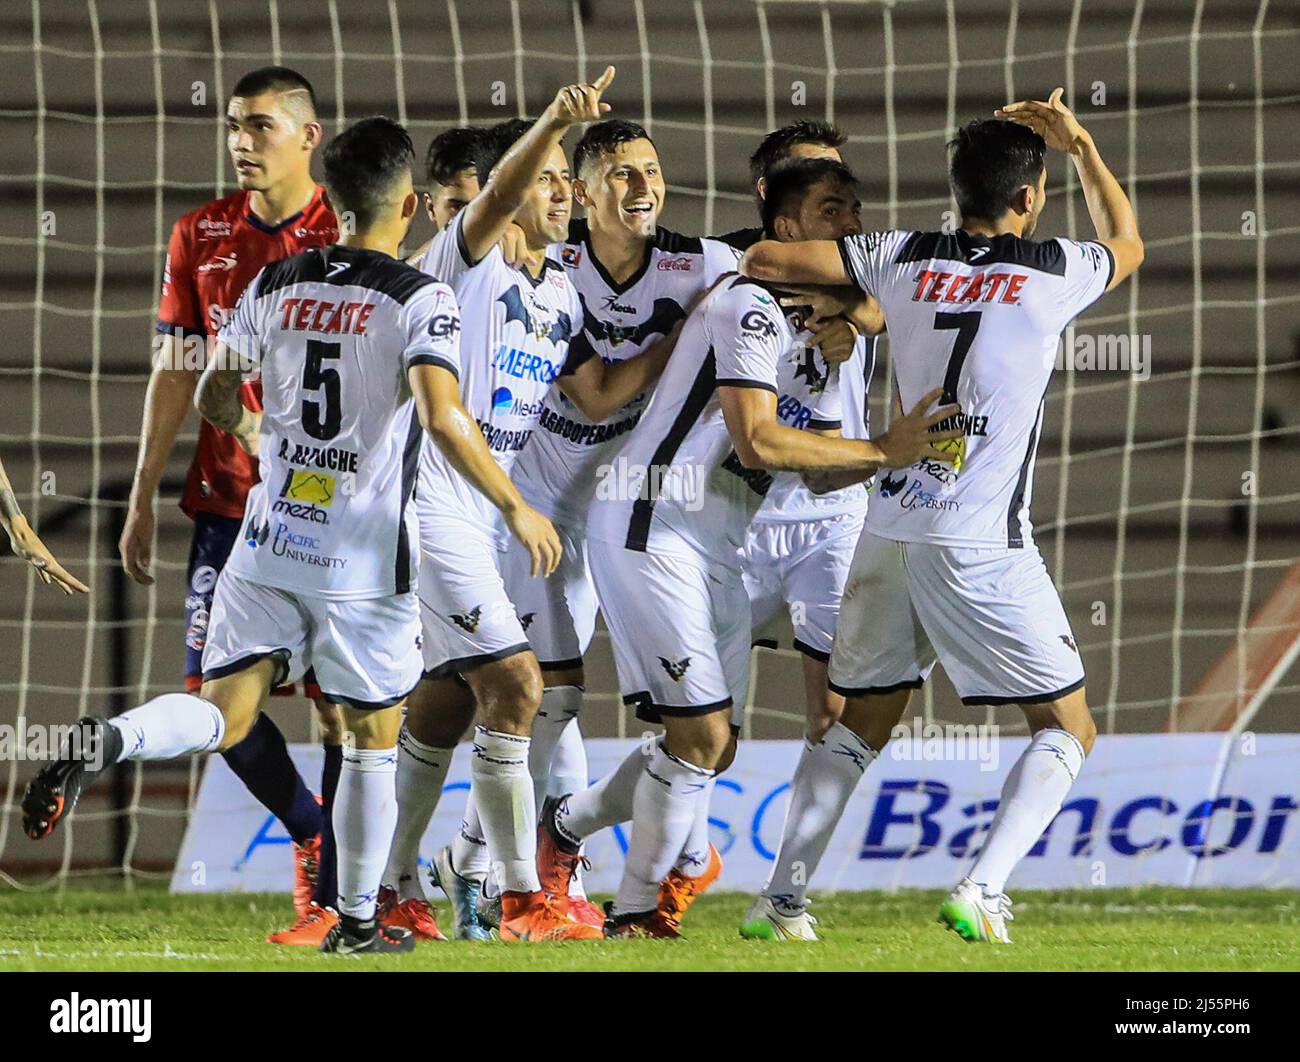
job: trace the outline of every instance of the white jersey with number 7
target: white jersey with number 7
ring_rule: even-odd
[[[959,230],[953,233],[896,230],[845,237],[838,244],[851,282],[880,302],[886,320],[901,403],[908,410],[928,391],[943,386],[943,402],[961,406],[954,425],[963,428],[964,438],[945,447],[957,453],[954,465],[922,459],[908,469],[880,469],[865,526],[877,535],[896,540],[954,546],[1025,547],[1033,542],[1029,513],[1035,455],[1041,433],[1045,395],[1063,328],[1106,290],[1115,268],[1112,253],[1102,244],[1060,238],[1037,242],[1006,234],[991,238]]]

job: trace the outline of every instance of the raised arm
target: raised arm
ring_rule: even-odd
[[[1048,146],[1067,153],[1074,163],[1098,239],[1110,249],[1115,259],[1115,272],[1106,290],[1114,288],[1141,265],[1144,258],[1144,245],[1139,233],[1136,215],[1127,196],[1102,159],[1091,136],[1062,102],[1063,88],[1057,87],[1047,101],[1028,100],[1009,104],[995,112],[996,116],[1027,126],[1042,136]]]
[[[547,518],[527,505],[513,483],[492,456],[480,430],[461,403],[458,380],[453,373],[437,365],[416,364],[407,371],[420,422],[434,444],[447,458],[455,469],[502,513],[511,531],[530,553],[533,575],[549,576],[558,564],[563,552],[557,534]]]
[[[505,154],[487,179],[479,194],[465,207],[462,234],[470,258],[475,261],[484,257],[506,232],[530,189],[539,178],[552,151],[572,124],[598,120],[612,108],[601,100],[601,95],[614,79],[615,68],[609,65],[595,83],[564,86],[535,123]]]

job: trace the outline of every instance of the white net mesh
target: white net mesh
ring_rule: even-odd
[[[1300,686],[1285,674],[1297,620],[1285,603],[1250,621],[1296,564],[1300,474],[1287,453],[1297,429],[1296,264],[1300,119],[1294,11],[1260,3],[1089,3],[1060,0],[1030,5],[944,2],[495,2],[380,0],[304,5],[245,1],[113,4],[36,0],[0,12],[5,155],[0,164],[0,260],[3,408],[0,449],[26,510],[58,556],[92,585],[90,599],[59,598],[12,560],[0,565],[0,724],[41,726],[136,703],[179,685],[188,522],[174,509],[180,476],[194,440],[194,421],[180,440],[159,514],[155,587],[129,586],[118,573],[115,538],[132,469],[165,236],[177,216],[231,189],[219,114],[239,72],[274,60],[299,68],[316,84],[328,133],[369,112],[396,114],[421,145],[446,126],[537,112],[558,83],[616,64],[615,113],[642,120],[656,139],[670,182],[665,224],[685,232],[719,232],[753,222],[745,158],[768,129],[805,116],[833,119],[851,136],[845,156],[862,178],[864,225],[936,228],[951,219],[941,146],[959,124],[1019,95],[1043,96],[1059,82],[1134,201],[1148,245],[1143,272],[1076,322],[1065,343],[1111,335],[1149,337],[1151,375],[1078,370],[1059,373],[1050,393],[1034,506],[1039,538],[1075,625],[1102,731],[1162,731],[1190,705],[1211,716],[1267,676],[1272,694],[1252,726],[1291,729]],[[116,866],[130,876],[168,873],[194,789],[196,766],[131,767],[93,793],[53,845],[31,846],[18,831],[16,801],[32,765],[14,755],[0,766],[0,878],[33,887]],[[797,737],[804,708],[798,661],[787,649],[756,658],[750,736]],[[1088,217],[1070,168],[1052,159],[1044,234],[1089,235]],[[588,733],[626,734],[603,634],[591,657]],[[939,677],[917,703],[927,719],[960,717],[953,691]],[[284,704],[276,715],[290,737],[307,736],[306,705]],[[1217,660],[1229,676],[1214,690],[1197,691]],[[1282,649],[1262,661],[1255,639],[1272,633]],[[881,418],[888,371],[881,371],[872,401]],[[994,716],[1014,734],[1015,712]]]

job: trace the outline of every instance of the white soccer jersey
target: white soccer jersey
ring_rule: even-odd
[[[642,268],[622,284],[616,283],[594,257],[586,220],[572,221],[567,241],[553,247],[577,293],[582,312],[580,329],[575,319],[572,346],[577,361],[595,355],[611,363],[638,355],[685,318],[691,302],[725,273],[735,271],[737,258],[731,247],[712,239],[688,237],[658,227]],[[556,387],[547,396],[537,429],[513,475],[522,494],[536,508],[568,524],[579,523],[590,502],[599,466],[608,462],[641,416],[651,392],[642,393],[601,423],[592,422]]]
[[[588,519],[588,537],[623,545],[628,549],[678,557],[688,562],[740,572],[740,552],[746,530],[773,481],[771,472],[744,468],[732,446],[717,391],[720,386],[765,388],[777,395],[777,417],[781,423],[797,429],[840,428],[838,371],[828,369],[818,352],[807,344],[808,333],[795,331],[773,294],[760,284],[737,276],[714,288],[688,320],[647,410],[596,488]]]
[[[418,528],[409,502],[415,482],[421,427],[415,415],[406,372],[414,364],[434,364],[459,373],[459,310],[451,288],[380,252],[336,245],[313,249],[266,266],[244,292],[219,341],[249,359],[261,376],[264,410],[259,447],[259,481],[249,494],[243,530],[226,567],[261,584],[332,600],[360,599],[406,593],[414,588],[414,551]]]
[[[865,512],[867,504],[867,487],[862,482],[840,490],[817,495],[807,488],[799,472],[778,472],[755,520],[785,522],[821,520],[846,512]],[[841,434],[846,438],[864,440],[869,438],[869,415],[867,403],[876,354],[876,337],[858,337],[852,356],[838,368],[842,415]]]
[[[1035,454],[1041,430],[1045,396],[1062,328],[1104,292],[1114,272],[1113,255],[1102,243],[1053,239],[1038,243],[1006,234],[991,239],[959,230],[952,234],[895,230],[842,238],[839,244],[849,278],[880,303],[887,321],[901,402],[910,409],[926,391],[943,385],[945,401],[961,405],[956,424],[964,429],[958,468],[922,459],[908,469],[879,471],[867,527],[884,538],[958,546],[1022,547],[1033,541],[1029,515]]]
[[[478,423],[494,459],[508,473],[533,434],[548,391],[561,374],[579,365],[581,358],[569,359],[570,341],[579,320],[579,303],[566,275],[555,261],[547,257],[540,278],[509,266],[496,245],[477,264],[470,261],[462,236],[463,211],[430,244],[420,266],[425,272],[451,285],[461,306],[467,308],[463,317],[461,395],[465,408]],[[417,495],[417,510],[464,515],[502,539],[506,532],[497,510],[429,442],[422,451]]]

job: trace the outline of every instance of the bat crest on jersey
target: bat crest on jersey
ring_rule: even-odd
[[[640,344],[653,335],[667,335],[679,321],[685,318],[685,312],[673,298],[664,297],[655,300],[649,316],[642,322],[629,326],[618,325],[601,320],[592,314],[583,296],[579,293],[579,300],[583,311],[582,330],[594,340],[607,342],[613,346],[626,342]],[[617,312],[634,313],[636,308],[622,306],[613,301],[617,296],[611,296],[606,299],[606,307]]]
[[[811,394],[819,394],[824,391],[829,375],[829,370],[823,373],[818,367],[815,348],[808,346],[802,346],[793,353],[792,359],[797,366],[795,374],[795,378],[804,382]]]
[[[687,657],[676,661],[660,656],[658,659],[671,679],[675,682],[680,682],[691,664],[691,658]]]
[[[477,629],[481,620],[482,606],[478,605],[464,614],[451,613],[452,621],[468,633],[474,633]]]
[[[907,477],[905,473],[900,472],[895,478],[887,474],[880,479],[878,487],[879,494],[883,497],[891,497],[898,493],[907,483]]]
[[[533,334],[538,340],[544,339],[556,345],[569,342],[572,332],[572,323],[569,314],[557,310],[553,320],[548,320],[544,308],[534,303],[531,310],[525,306],[518,287],[512,285],[498,299],[506,308],[505,324],[518,320],[527,332]]]

